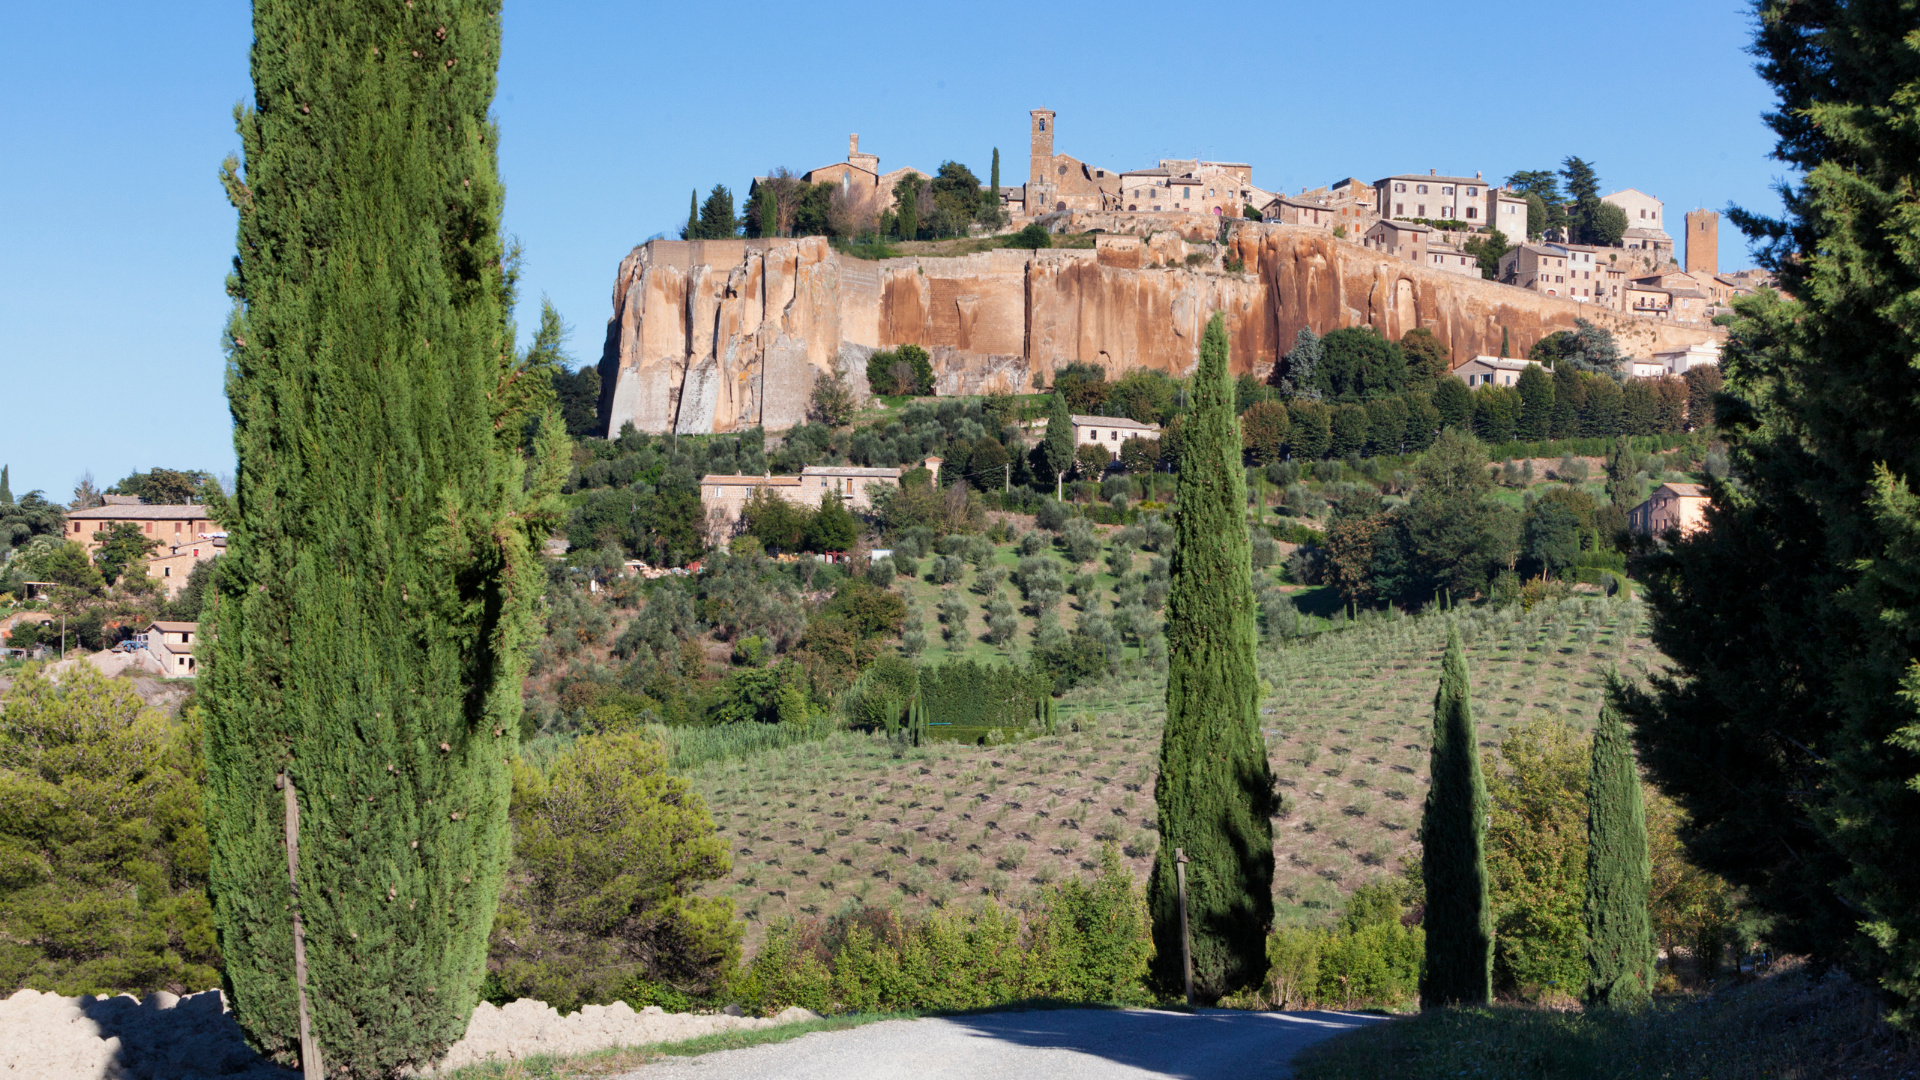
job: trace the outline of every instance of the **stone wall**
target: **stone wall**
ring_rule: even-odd
[[[738,430],[760,424],[775,431],[801,423],[815,378],[837,368],[864,399],[864,362],[872,352],[912,343],[930,351],[940,395],[1022,390],[1074,360],[1103,364],[1113,378],[1143,366],[1179,375],[1192,370],[1206,318],[1222,310],[1232,333],[1232,369],[1266,375],[1303,326],[1321,333],[1344,326],[1374,325],[1393,338],[1424,325],[1449,346],[1456,361],[1499,352],[1504,327],[1511,355],[1522,356],[1533,342],[1583,316],[1614,331],[1627,354],[1643,356],[1708,340],[1718,332],[1635,317],[1404,262],[1308,227],[1235,222],[1225,252],[1241,260],[1245,272],[1225,273],[1216,247],[1198,246],[1209,257],[1189,268],[1187,241],[1172,233],[1106,240],[1098,249],[997,250],[954,258],[903,258],[872,262],[841,257],[821,238],[676,242],[654,241],[635,249],[620,265],[603,359],[602,415],[614,435],[629,421],[642,431],[699,433]]]

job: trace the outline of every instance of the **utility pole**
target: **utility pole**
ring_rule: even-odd
[[[1010,493],[1010,462],[1003,464],[1004,475],[1003,484],[1003,493]]]
[[[1194,1007],[1194,1001],[1185,866],[1189,860],[1185,855],[1182,847],[1175,849],[1182,945],[1185,997],[1189,1008]]]

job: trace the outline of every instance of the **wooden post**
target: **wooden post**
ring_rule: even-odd
[[[1189,1009],[1194,1006],[1193,986],[1185,868],[1188,861],[1183,849],[1176,847],[1175,852],[1182,945],[1185,996]]]
[[[285,802],[285,838],[292,904],[292,930],[297,993],[300,1048],[303,1080],[324,1080],[325,1074],[318,1046],[312,1031],[306,987],[307,977],[303,927],[299,909],[298,862],[298,807],[296,787],[290,775],[282,771],[275,784],[283,790]]]

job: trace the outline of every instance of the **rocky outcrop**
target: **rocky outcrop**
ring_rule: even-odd
[[[1500,351],[1503,328],[1514,356],[1582,316],[1614,330],[1626,352],[1640,356],[1709,339],[1715,331],[1634,317],[1409,263],[1305,227],[1238,222],[1226,244],[1192,243],[1177,233],[1105,237],[1097,249],[998,250],[958,257],[862,261],[837,254],[824,239],[650,242],[629,253],[619,269],[603,360],[603,417],[614,435],[628,422],[647,432],[721,433],[759,425],[778,430],[802,422],[815,378],[837,368],[863,397],[865,359],[875,351],[912,343],[928,349],[943,396],[1017,390],[1073,361],[1100,363],[1115,377],[1140,367],[1184,375],[1196,362],[1200,333],[1212,311],[1223,311],[1232,334],[1232,368],[1265,376],[1303,326],[1321,333],[1344,326],[1373,325],[1395,338],[1422,325],[1448,343],[1456,360]]]

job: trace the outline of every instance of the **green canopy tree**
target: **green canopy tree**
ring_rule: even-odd
[[[1589,976],[1584,996],[1589,1004],[1623,1005],[1650,998],[1654,977],[1655,944],[1648,906],[1652,871],[1640,778],[1627,731],[1616,709],[1604,706],[1594,738],[1588,787],[1588,842],[1585,908]]]
[[[1493,956],[1493,920],[1485,856],[1485,836],[1489,805],[1471,708],[1471,692],[1458,631],[1450,626],[1435,703],[1430,760],[1430,781],[1421,828],[1422,870],[1427,902],[1424,922],[1426,959],[1421,988],[1422,1007],[1485,1003],[1490,999]]]
[[[469,0],[371,7],[337,0],[257,0],[253,8],[252,103],[236,112],[245,163],[229,158],[222,179],[239,219],[228,384],[238,470],[201,677],[206,699],[210,885],[231,1005],[249,1040],[281,1064],[297,1059],[303,1008],[329,1072],[378,1077],[427,1064],[464,1031],[477,997],[508,844],[509,766],[519,731],[521,686],[544,575],[537,549],[558,523],[556,494],[569,454],[549,376],[512,347],[513,259],[498,239],[502,194],[490,119],[501,33],[497,3]],[[288,833],[298,840],[298,897],[290,886]],[[304,934],[305,986],[297,979],[296,918]]]
[[[1228,340],[1222,316],[1216,312],[1204,332],[1182,444],[1166,633],[1169,652],[1166,724],[1155,793],[1161,839],[1147,891],[1155,944],[1154,977],[1166,989],[1183,986],[1183,957],[1174,850],[1185,852],[1195,996],[1208,1002],[1265,978],[1265,940],[1272,917],[1272,828],[1276,793],[1258,723],[1259,686],[1254,664],[1255,622],[1244,477],[1228,367]]]
[[[1777,91],[1775,156],[1800,173],[1777,221],[1742,211],[1729,216],[1764,246],[1762,260],[1794,301],[1767,290],[1738,302],[1716,408],[1739,485],[1715,483],[1706,528],[1641,563],[1654,611],[1653,639],[1675,667],[1643,693],[1615,690],[1655,781],[1691,814],[1687,849],[1703,867],[1720,872],[1774,921],[1768,937],[1778,948],[1841,963],[1893,1000],[1892,1020],[1910,1028],[1920,1021],[1920,861],[1905,855],[1920,846],[1920,799],[1913,787],[1920,750],[1920,519],[1919,334],[1910,313],[1920,274],[1911,252],[1920,237],[1920,192],[1914,186],[1914,124],[1920,117],[1920,68],[1906,11],[1882,2],[1762,0],[1754,18],[1761,73]]]

